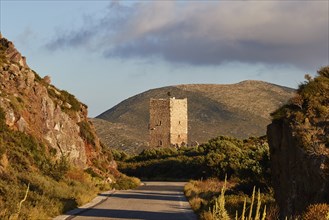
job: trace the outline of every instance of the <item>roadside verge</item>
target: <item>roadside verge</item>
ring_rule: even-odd
[[[75,209],[71,210],[64,214],[53,218],[53,220],[69,220],[82,213],[106,201],[109,197],[115,193],[115,190],[112,190],[108,191],[101,193],[90,202],[86,204]]]

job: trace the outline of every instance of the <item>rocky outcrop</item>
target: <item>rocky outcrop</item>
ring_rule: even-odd
[[[282,119],[280,120],[276,120],[268,126],[267,133],[270,148],[271,168],[272,177],[274,190],[275,190],[275,198],[280,208],[281,216],[289,216],[299,214],[310,204],[319,203],[329,203],[329,158],[328,150],[324,149],[319,149],[315,151],[306,150],[300,143],[299,137],[295,135],[294,130],[287,120]]]
[[[63,156],[68,157],[73,164],[82,168],[86,167],[95,156],[100,148],[100,144],[93,127],[88,121],[87,116],[87,107],[83,104],[77,101],[74,96],[51,85],[48,77],[41,79],[34,71],[30,69],[26,63],[26,59],[15,49],[13,43],[4,38],[0,38],[0,106],[6,114],[6,124],[12,129],[27,133],[42,141],[50,149],[55,149],[57,158]],[[84,136],[80,126],[81,122],[88,124],[89,133],[92,137],[88,139]]]

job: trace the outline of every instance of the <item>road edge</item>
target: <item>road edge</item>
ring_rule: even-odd
[[[103,192],[101,193],[97,196],[90,202],[86,204],[75,209],[71,210],[64,214],[53,218],[53,220],[68,220],[72,219],[77,215],[82,213],[104,202],[112,195],[115,193],[115,190],[111,190],[109,191]]]

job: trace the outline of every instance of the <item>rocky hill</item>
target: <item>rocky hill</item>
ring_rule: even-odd
[[[42,78],[27,66],[26,60],[16,49],[12,43],[0,35],[0,219],[48,219],[81,205],[89,201],[96,196],[99,191],[109,190],[111,187],[120,188],[125,182],[125,186],[137,186],[138,180],[127,177],[118,172],[110,150],[102,145],[91,122],[87,119],[87,106],[81,103],[71,94],[52,85],[49,76]],[[22,200],[25,194],[29,196],[24,199],[24,206]]]
[[[0,38],[0,44],[2,53],[0,59],[1,64],[0,85],[0,106],[5,113],[6,123],[9,128],[30,134],[45,143],[50,149],[54,149],[57,157],[67,155],[72,163],[80,167],[87,167],[90,163],[100,145],[99,140],[92,125],[88,122],[87,115],[87,106],[81,103],[72,95],[65,91],[61,90],[50,84],[50,76],[43,79],[27,66],[26,60],[15,48],[13,43],[4,38]]]
[[[219,135],[228,135],[240,138],[245,138],[251,136],[260,136],[266,134],[266,127],[270,122],[270,113],[285,103],[292,97],[295,91],[292,89],[260,81],[244,81],[239,83],[230,85],[202,84],[172,86],[154,89],[142,93],[125,100],[119,104],[103,113],[93,120],[98,134],[103,142],[112,147],[121,149],[131,152],[137,152],[148,146],[149,98],[168,98],[168,94],[173,97],[180,98],[188,98],[189,136],[189,143],[192,144],[196,142],[201,143]]]

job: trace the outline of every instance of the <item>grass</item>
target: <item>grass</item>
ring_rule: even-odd
[[[136,187],[140,183],[138,179],[125,176],[114,169],[107,168],[102,171],[95,164],[91,164],[89,169],[85,170],[73,166],[67,158],[63,156],[59,159],[54,159],[54,152],[39,140],[22,132],[9,130],[5,123],[5,116],[4,112],[0,107],[0,219],[47,219],[54,217],[84,204],[88,202],[96,196],[99,192],[114,188],[119,189],[124,188],[124,189]],[[112,157],[111,152],[101,149],[98,159],[102,167],[108,167]],[[105,181],[108,177],[111,177],[112,183]]]
[[[58,181],[51,177],[43,174],[37,171],[27,172],[20,172],[12,168],[9,168],[6,173],[1,173],[0,188],[0,202],[0,209],[3,210],[0,214],[0,219],[8,219],[18,213],[18,205],[24,196],[28,184],[30,188],[26,201],[22,205],[19,215],[19,219],[40,219],[53,217],[81,205],[86,203],[96,196],[100,189],[95,184],[90,175],[78,169],[73,169],[68,172]]]
[[[225,219],[234,219],[234,218],[238,212],[239,217],[249,214],[250,207],[253,207],[253,212],[252,217],[255,218],[257,212],[260,218],[263,214],[265,204],[271,211],[271,213],[275,213],[278,218],[278,213],[274,211],[275,203],[271,190],[264,193],[259,193],[257,201],[261,202],[262,206],[258,208],[252,197],[253,194],[248,192],[252,191],[249,186],[247,190],[240,190],[246,187],[241,187],[242,183],[238,180],[232,180],[226,183],[217,179],[208,179],[206,180],[194,180],[185,185],[184,192],[193,210],[194,210],[201,220],[208,220],[223,219],[218,217],[219,213],[223,214],[222,217],[227,215],[222,213],[224,205],[228,217],[224,218]],[[219,207],[221,207],[221,212],[219,211]],[[250,204],[254,203],[254,205]],[[275,217],[271,216],[275,219]]]

